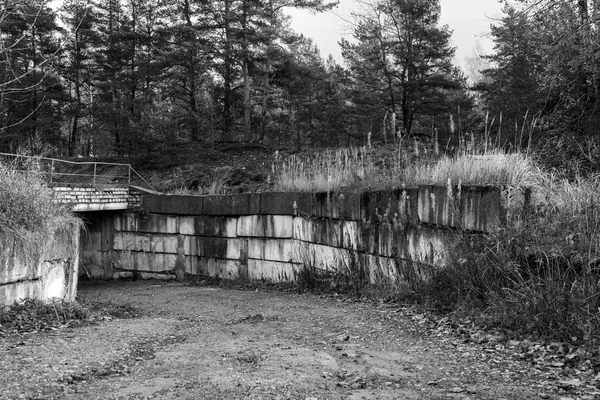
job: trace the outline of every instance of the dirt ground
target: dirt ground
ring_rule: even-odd
[[[108,319],[98,324],[41,333],[0,338],[0,399],[353,399],[595,399],[597,393],[572,395],[561,389],[556,380],[525,361],[516,359],[502,344],[493,345],[493,338],[482,343],[462,339],[450,330],[432,329],[424,316],[407,307],[342,300],[334,297],[266,290],[250,291],[155,281],[87,283],[79,288],[79,297],[92,300],[130,303],[141,309],[142,317],[132,319]]]

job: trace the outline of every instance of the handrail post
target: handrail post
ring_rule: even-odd
[[[131,165],[128,165],[128,186],[132,185],[131,184]]]
[[[53,182],[54,166],[54,158],[51,163],[50,180],[51,185]]]
[[[93,185],[97,184],[96,183],[96,178],[97,168],[97,164],[95,161],[94,166],[93,181]]]

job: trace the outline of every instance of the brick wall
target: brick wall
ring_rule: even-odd
[[[56,201],[65,204],[72,204],[75,212],[95,211],[116,210],[122,210],[135,208],[139,207],[142,195],[140,192],[132,191],[127,187],[104,186],[98,185],[86,187],[82,185],[81,187],[68,187],[54,186],[55,196]]]

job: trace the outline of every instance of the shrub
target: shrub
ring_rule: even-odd
[[[600,215],[597,211],[597,200],[600,195],[600,181],[597,177],[570,181],[547,174],[542,175],[533,191],[532,203],[527,213],[514,213],[506,228],[496,234],[479,237],[463,234],[454,250],[454,262],[445,270],[438,273],[431,284],[433,288],[430,292],[433,298],[455,307],[470,309],[483,308],[488,322],[505,327],[523,329],[564,340],[597,341],[592,334],[600,329],[600,257],[598,251],[600,243]]]
[[[59,246],[65,246],[75,250],[73,243],[78,240],[74,235],[74,229],[81,225],[81,221],[73,214],[68,205],[57,204],[54,200],[54,192],[48,185],[45,179],[45,175],[38,158],[30,157],[18,157],[10,161],[0,161],[0,244],[4,247],[16,246],[25,257],[27,263],[38,263],[44,255],[51,254]]]

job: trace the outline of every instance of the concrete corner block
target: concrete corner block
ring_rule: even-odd
[[[311,212],[312,208],[312,201],[313,197],[312,193],[277,192],[266,192],[260,194],[260,214],[283,215],[303,215]]]
[[[203,203],[203,215],[214,216],[241,215],[254,215],[260,213],[260,194],[256,193],[250,193],[246,194],[227,195],[217,196],[204,196]]]

